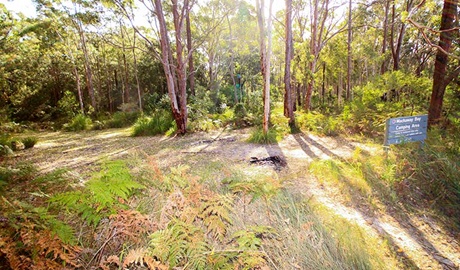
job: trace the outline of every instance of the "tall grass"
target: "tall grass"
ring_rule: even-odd
[[[24,145],[25,149],[31,148],[35,146],[35,145],[38,141],[38,139],[39,138],[31,136],[33,137],[28,137],[24,138],[21,140]]]
[[[159,111],[154,114],[150,117],[145,116],[138,119],[133,127],[132,136],[151,136],[160,134],[164,134],[169,131],[175,127],[171,113],[164,111]]]
[[[400,208],[401,204],[405,208],[400,211],[412,211],[416,212],[421,209],[441,218],[444,224],[447,219],[450,227],[460,231],[460,157],[458,153],[458,146],[460,142],[455,136],[443,137],[439,135],[439,130],[434,129],[428,135],[429,139],[422,149],[415,143],[400,145],[393,145],[388,155],[384,154],[382,149],[369,152],[357,148],[352,157],[342,160],[319,160],[312,162],[309,168],[310,172],[320,180],[339,187],[349,200],[360,197],[365,198],[370,202],[375,200],[390,206]]]
[[[275,143],[279,140],[277,131],[274,129],[269,129],[267,133],[263,132],[263,128],[255,128],[251,133],[249,139],[248,137],[248,142],[252,143],[265,144],[271,144]]]
[[[91,118],[88,117],[82,114],[78,114],[68,123],[63,125],[64,130],[69,131],[75,131],[73,132],[87,130],[91,127],[92,122]]]
[[[110,119],[106,122],[106,126],[110,128],[118,128],[127,127],[134,124],[139,117],[140,113],[136,111],[134,112],[115,112]]]
[[[272,216],[272,224],[279,236],[279,240],[274,240],[267,244],[267,254],[280,269],[392,269],[393,259],[389,262],[384,252],[389,249],[383,242],[368,235],[357,225],[337,216],[329,210],[316,207],[312,207],[312,203],[298,195],[285,191],[275,197],[270,205]]]

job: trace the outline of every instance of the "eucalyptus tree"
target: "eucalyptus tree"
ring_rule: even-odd
[[[304,108],[309,111],[311,104],[311,100],[315,83],[315,77],[321,52],[329,40],[338,34],[342,32],[345,27],[345,25],[338,27],[343,18],[336,13],[337,9],[342,6],[342,3],[335,3],[331,0],[310,0],[310,24],[309,51],[311,57],[308,68],[311,75],[307,85]]]
[[[295,121],[293,97],[292,93],[291,80],[291,63],[293,56],[292,18],[292,0],[285,0],[286,7],[285,18],[285,67],[284,82],[285,86],[284,107],[284,112],[285,116],[289,118],[289,124],[291,127],[295,125]]]
[[[266,134],[268,133],[269,122],[270,112],[270,80],[271,64],[270,60],[271,56],[272,36],[272,10],[273,0],[270,0],[269,6],[269,10],[267,18],[267,22],[265,22],[265,15],[264,0],[256,0],[257,18],[258,16],[259,36],[260,52],[261,62],[261,69],[263,80],[263,105],[264,109],[263,118],[263,133]]]
[[[428,112],[429,120],[429,125],[437,124],[441,120],[443,107],[444,95],[447,87],[453,80],[459,76],[460,72],[460,58],[459,54],[460,48],[458,42],[460,34],[458,6],[459,2],[456,0],[445,0],[443,5],[441,21],[439,32],[439,41],[436,47],[437,49],[436,58],[434,68],[432,93]],[[450,62],[454,65],[449,66]],[[455,59],[453,64],[452,58]]]

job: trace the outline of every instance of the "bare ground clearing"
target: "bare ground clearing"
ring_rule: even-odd
[[[288,179],[285,184],[289,191],[300,193],[325,207],[333,213],[359,225],[369,234],[386,240],[404,264],[406,269],[460,269],[460,251],[458,235],[452,236],[436,221],[423,214],[405,213],[391,208],[378,201],[369,202],[368,198],[343,196],[344,191],[337,187],[321,181],[308,173],[309,162],[318,159],[339,159],[344,160],[351,156],[356,147],[368,152],[383,154],[381,147],[365,145],[342,138],[320,137],[303,133],[288,136],[278,144],[268,145],[258,145],[245,142],[249,130],[223,131],[208,133],[198,133],[180,137],[169,138],[160,136],[152,137],[129,137],[130,129],[113,129],[101,131],[90,131],[82,133],[70,133],[58,132],[37,134],[40,142],[33,148],[20,152],[12,161],[27,161],[33,163],[43,172],[65,167],[80,175],[82,180],[86,179],[90,172],[97,170],[100,162],[105,159],[128,159],[149,156],[154,157],[162,169],[181,164],[187,164],[199,171],[201,165],[216,161],[233,166],[244,168],[245,173],[271,173]],[[266,157],[268,156],[279,156],[286,161],[286,168],[276,172],[271,166],[249,166],[250,157]]]

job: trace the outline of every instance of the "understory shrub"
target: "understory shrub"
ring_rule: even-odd
[[[38,138],[36,137],[26,137],[21,140],[24,145],[25,149],[31,148],[35,146],[35,145],[38,141]]]
[[[77,254],[82,250],[76,245],[77,241],[75,232],[72,227],[62,220],[62,216],[50,210],[42,197],[46,197],[48,189],[43,189],[43,182],[52,182],[58,178],[58,173],[47,174],[37,177],[37,169],[30,164],[23,163],[14,166],[0,167],[0,187],[2,191],[0,203],[1,220],[0,241],[0,268],[11,269],[60,269],[64,266],[75,268],[80,267]],[[49,185],[55,188],[56,183]],[[62,192],[62,186],[58,189]]]
[[[248,137],[248,142],[252,143],[265,144],[271,144],[275,143],[279,140],[277,131],[274,129],[269,128],[267,133],[264,133],[262,128],[258,127],[258,128],[253,129],[249,138]]]
[[[320,114],[316,112],[296,112],[295,116],[296,118],[296,125],[300,128],[317,134],[321,134],[329,136],[336,136],[341,133],[343,124],[337,116]]]
[[[137,120],[133,127],[132,136],[151,136],[165,133],[169,131],[175,127],[174,121],[172,116],[170,112],[166,111],[159,111],[155,113],[150,117],[146,116],[142,117]]]
[[[140,115],[140,112],[136,111],[132,112],[116,112],[112,115],[111,119],[106,122],[104,126],[111,128],[119,128],[126,127],[130,126],[136,122]]]
[[[409,148],[401,151],[395,152],[396,158],[404,162],[404,166],[399,167],[398,173],[402,182],[398,187],[403,187],[405,186],[409,189],[403,189],[401,194],[409,202],[424,202],[443,215],[448,217],[455,222],[456,229],[460,231],[460,159],[459,150],[460,140],[457,138],[444,138],[437,136],[438,130],[434,129],[428,133],[428,139],[426,144],[419,152]],[[419,191],[414,194],[407,193],[410,189]],[[416,204],[415,207],[421,207]]]
[[[73,132],[79,131],[88,130],[90,127],[92,123],[92,119],[82,114],[78,114],[69,122],[71,123],[64,124],[63,128],[67,131],[75,131]]]
[[[50,201],[55,208],[59,209],[63,208],[81,217],[87,224],[97,226],[102,218],[106,218],[117,211],[126,207],[126,202],[136,189],[141,189],[145,187],[133,179],[126,164],[122,161],[111,161],[103,164],[101,171],[93,176],[86,184],[83,189],[57,194],[51,197]]]

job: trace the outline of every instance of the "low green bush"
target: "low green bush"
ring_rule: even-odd
[[[140,113],[136,111],[134,112],[118,112],[114,113],[111,119],[106,122],[106,126],[110,128],[118,128],[127,127],[132,125],[136,122],[140,115]]]
[[[72,119],[70,123],[64,124],[63,128],[67,131],[79,131],[88,130],[90,127],[92,123],[92,120],[88,117],[82,114],[78,114]]]
[[[138,119],[134,125],[133,128],[132,136],[151,136],[159,134],[163,134],[175,127],[171,113],[166,111],[161,111],[154,114],[150,117],[145,116]]]
[[[28,149],[34,147],[34,145],[38,142],[38,138],[36,137],[26,137],[21,140],[24,145],[25,149]]]
[[[278,134],[276,130],[274,129],[269,129],[267,133],[264,133],[262,128],[255,128],[251,133],[250,137],[248,138],[248,142],[252,143],[265,144],[269,144],[276,143],[278,140]]]
[[[339,117],[334,116],[330,116],[316,113],[317,112],[306,112],[308,113],[300,112],[296,112],[296,123],[299,128],[315,133],[330,136],[336,136],[342,132],[343,124]]]

